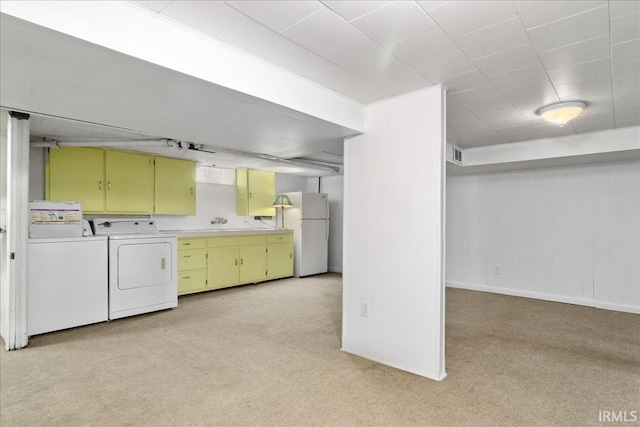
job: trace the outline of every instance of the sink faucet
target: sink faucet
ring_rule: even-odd
[[[221,217],[216,217],[215,219],[211,221],[211,224],[225,224],[229,221],[225,218]]]

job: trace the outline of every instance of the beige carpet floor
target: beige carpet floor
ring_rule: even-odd
[[[27,349],[11,352],[0,350],[0,424],[4,427],[22,425],[107,425],[188,426],[193,425],[296,426],[527,425],[598,425],[599,410],[640,410],[640,316],[569,305],[453,289],[447,290],[446,352],[448,377],[439,383],[341,352],[341,275],[331,274],[311,278],[283,280],[183,297],[177,309],[33,337]]]

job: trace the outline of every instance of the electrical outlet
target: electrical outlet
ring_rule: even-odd
[[[369,317],[370,309],[369,302],[366,300],[362,300],[361,303],[361,316],[364,317]]]
[[[499,275],[501,272],[501,267],[499,265],[495,265],[494,268],[494,274]]]

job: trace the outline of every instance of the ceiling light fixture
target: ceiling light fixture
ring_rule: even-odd
[[[562,102],[548,105],[539,109],[537,114],[541,116],[546,120],[552,123],[557,124],[561,127],[569,121],[577,117],[586,107],[586,103],[581,101],[572,101],[570,102]]]

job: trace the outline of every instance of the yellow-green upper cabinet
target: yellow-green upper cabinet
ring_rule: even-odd
[[[152,155],[115,151],[105,151],[106,177],[106,211],[117,213],[153,213],[154,197],[154,168]]]
[[[266,171],[256,170],[243,168],[236,171],[237,213],[240,216],[275,216],[275,209],[272,205],[275,198],[275,173]]]
[[[105,210],[105,151],[101,149],[78,147],[68,147],[70,148],[51,149],[49,153],[48,191],[48,199],[55,201],[80,201],[84,212],[101,212]]]
[[[176,159],[161,157],[155,157],[155,214],[184,215],[195,215],[195,162],[187,160]]]

